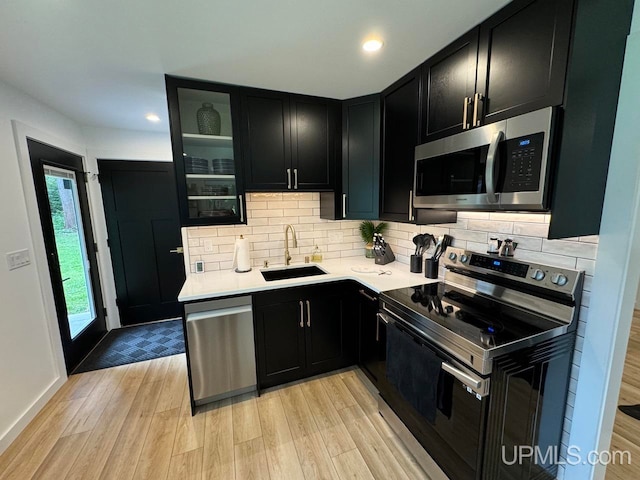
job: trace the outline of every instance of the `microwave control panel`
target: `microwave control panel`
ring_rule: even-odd
[[[504,142],[503,160],[505,167],[503,170],[504,177],[501,192],[538,191],[540,184],[544,133],[537,133],[508,140]]]

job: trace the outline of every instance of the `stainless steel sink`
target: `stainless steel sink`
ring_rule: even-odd
[[[310,266],[294,267],[270,270],[262,270],[261,273],[266,281],[271,281],[312,276],[323,275],[328,273],[314,265],[308,265]]]

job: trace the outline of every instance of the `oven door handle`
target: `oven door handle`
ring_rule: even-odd
[[[466,384],[466,385],[475,389],[479,389],[482,385],[482,380],[479,380],[454,367],[448,363],[442,362],[441,366],[442,370],[443,370],[457,378],[459,380]]]

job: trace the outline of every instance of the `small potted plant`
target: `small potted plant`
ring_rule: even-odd
[[[388,227],[388,224],[384,222],[380,222],[376,226],[372,221],[366,220],[362,221],[359,227],[360,233],[363,240],[366,244],[365,249],[365,256],[368,258],[374,258],[373,245],[374,234],[384,234]]]

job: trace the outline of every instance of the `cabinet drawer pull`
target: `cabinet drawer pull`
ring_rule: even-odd
[[[310,301],[308,300],[306,300],[307,312],[307,327],[311,327],[311,316],[310,305]]]
[[[299,325],[301,329],[302,328],[304,327],[304,312],[303,301],[301,300],[299,301],[300,309],[300,321]]]
[[[294,189],[298,189],[298,173],[297,168],[295,168],[293,169],[294,175]]]
[[[287,175],[287,188],[290,189],[292,188],[291,181],[291,169],[287,168],[289,169],[286,169]]]
[[[484,97],[482,94],[476,93],[475,92],[474,99],[474,104],[473,123],[473,127],[477,127],[481,125],[481,121],[479,117],[479,103],[484,101]],[[480,115],[481,117],[481,113],[480,111]]]
[[[241,222],[244,222],[244,215],[243,200],[243,196],[241,195],[238,196],[239,200],[240,219]]]
[[[369,300],[369,301],[376,302],[377,300],[378,299],[367,294],[364,290],[365,289],[359,289],[359,293]]]

